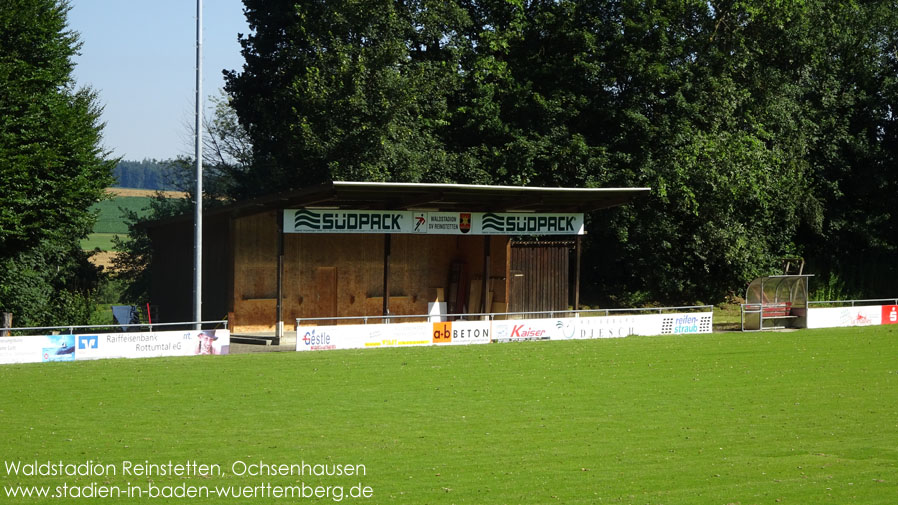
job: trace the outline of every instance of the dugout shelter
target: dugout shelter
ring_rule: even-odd
[[[331,182],[203,211],[203,319],[228,319],[232,333],[283,332],[284,322],[298,318],[429,314],[435,305],[450,314],[508,312],[513,310],[562,310],[579,305],[580,239],[585,232],[585,213],[625,204],[649,192],[649,188],[547,188],[446,184]],[[152,248],[150,301],[159,307],[159,322],[192,320],[193,220],[188,215],[146,224]]]
[[[787,274],[760,277],[755,279],[747,286],[745,302],[741,307],[742,331],[768,330],[791,328],[807,328],[808,294],[808,280],[813,275],[803,274],[791,275]]]

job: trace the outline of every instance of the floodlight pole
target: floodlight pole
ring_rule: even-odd
[[[194,265],[194,318],[197,330],[201,330],[202,312],[202,223],[203,212],[202,207],[203,196],[202,175],[202,124],[203,112],[202,107],[203,103],[202,98],[202,0],[197,0],[196,49],[196,98],[195,150],[196,166],[195,216]]]

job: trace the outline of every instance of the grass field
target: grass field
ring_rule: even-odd
[[[0,377],[5,392],[0,397],[0,451],[5,461],[82,463],[89,460],[122,468],[122,461],[160,463],[194,461],[221,466],[221,475],[181,477],[31,477],[0,472],[2,486],[78,484],[188,486],[324,485],[349,487],[361,482],[374,490],[371,499],[342,499],[346,503],[472,504],[585,504],[608,503],[659,504],[894,504],[898,495],[898,328],[878,327],[774,333],[720,333],[696,336],[632,337],[626,339],[297,353],[279,353],[1,366]],[[365,464],[363,477],[235,476],[231,463],[276,463]],[[267,504],[308,502],[327,503],[335,499],[223,498],[157,500],[118,497],[83,503],[198,503]],[[5,498],[2,503],[69,503],[53,499]]]
[[[113,238],[118,235],[120,238],[124,239],[127,233],[122,233],[118,234],[114,233],[91,233],[87,239],[82,240],[81,245],[82,249],[87,250],[93,250],[98,247],[102,251],[110,251],[114,250],[114,245]]]
[[[133,211],[141,215],[146,214],[146,210],[149,206],[152,198],[146,197],[124,196],[118,196],[111,199],[100,202],[92,206],[92,210],[99,211],[99,216],[94,228],[94,233],[123,234],[127,234],[128,230],[127,226],[122,217],[122,209]]]
[[[123,216],[122,209],[130,210],[142,215],[146,214],[151,198],[142,196],[117,196],[112,199],[99,202],[93,206],[92,210],[99,212],[98,219],[94,226],[94,232],[80,242],[83,250],[93,250],[98,248],[102,251],[114,251],[113,236],[118,235],[124,238],[128,233],[128,228]]]
[[[98,248],[102,251],[114,251],[112,237],[116,235],[124,236],[128,234],[128,228],[123,216],[123,209],[135,212],[139,215],[146,215],[151,201],[157,191],[122,188],[107,188],[108,192],[113,195],[111,199],[102,201],[92,206],[91,210],[98,212],[98,219],[94,226],[93,233],[81,242],[82,249],[91,250]],[[171,198],[181,198],[185,195],[180,192],[168,191],[161,193]]]

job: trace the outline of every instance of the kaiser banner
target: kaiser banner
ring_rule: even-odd
[[[456,212],[378,211],[299,209],[286,209],[284,213],[284,233],[368,233],[397,234],[508,235],[584,235],[584,218],[582,213],[490,213]]]

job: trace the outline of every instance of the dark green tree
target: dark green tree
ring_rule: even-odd
[[[95,93],[87,88],[76,89],[72,74],[73,58],[80,46],[77,35],[66,27],[68,3],[55,0],[9,0],[0,4],[0,187],[3,195],[0,210],[0,309],[14,313],[16,324],[27,325],[83,322],[90,309],[87,296],[95,285],[98,273],[89,265],[77,242],[91,231],[95,216],[87,209],[103,197],[105,187],[112,183],[111,171],[115,163],[101,147],[100,107]]]
[[[811,16],[815,29],[807,34],[808,45],[814,56],[810,66],[814,79],[808,81],[805,90],[812,143],[807,156],[813,168],[814,198],[824,210],[817,226],[801,229],[800,242],[807,244],[809,261],[815,273],[839,286],[830,295],[872,298],[894,296],[898,273],[894,259],[898,249],[898,234],[896,228],[898,179],[895,169],[898,158],[898,118],[895,113],[898,101],[898,13],[891,2],[846,2],[833,5],[822,5]]]
[[[439,134],[446,121],[448,91],[459,85],[461,45],[466,44],[453,27],[465,23],[465,13],[452,2],[423,1],[411,2],[340,0],[329,2],[259,1],[247,0],[245,12],[253,34],[240,38],[246,63],[242,72],[226,72],[226,89],[253,146],[254,166],[250,181],[241,181],[245,196],[335,179],[358,180],[398,180],[411,181],[440,179],[456,160],[448,159]]]
[[[647,300],[677,303],[714,300],[740,292],[752,277],[776,271],[779,256],[802,254],[831,270],[849,269],[846,258],[895,253],[895,163],[896,17],[892,2],[765,2],[754,0],[677,1],[465,0],[346,0],[315,2],[245,0],[252,35],[241,39],[246,64],[242,72],[227,72],[227,93],[253,144],[254,165],[240,184],[245,195],[333,179],[426,181],[547,186],[651,186],[652,196],[639,204],[594,215],[587,243],[588,283],[597,298],[620,293],[623,304]]]

